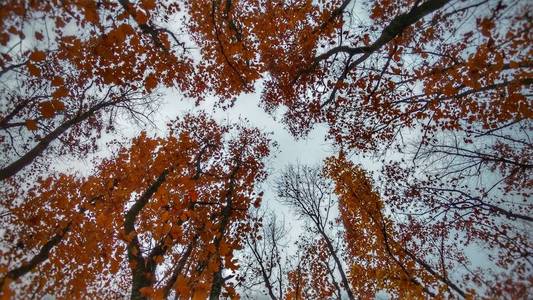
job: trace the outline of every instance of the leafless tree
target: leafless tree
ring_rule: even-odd
[[[249,289],[261,284],[271,300],[279,300],[283,299],[286,282],[286,273],[288,272],[286,263],[287,253],[286,249],[287,245],[287,236],[288,232],[285,226],[284,220],[280,221],[278,217],[275,213],[258,210],[254,212],[257,220],[262,220],[266,222],[260,229],[252,231],[245,239],[247,255],[246,253],[246,283],[241,286],[245,289]],[[253,290],[252,293],[257,293]]]
[[[301,219],[309,222],[309,228],[317,234],[323,239],[339,273],[342,285],[349,299],[355,299],[348,280],[341,256],[328,229],[332,223],[332,216],[335,206],[335,198],[333,194],[333,183],[323,175],[320,168],[300,165],[291,165],[286,168],[276,183],[277,194],[281,201],[294,209]]]

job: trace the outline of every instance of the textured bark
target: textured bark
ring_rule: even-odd
[[[141,294],[140,289],[144,287],[149,287],[152,285],[153,281],[154,264],[147,264],[140,251],[140,244],[138,239],[135,235],[128,245],[127,249],[129,262],[134,262],[134,267],[132,267],[132,282],[131,299],[148,299]],[[148,188],[137,200],[124,216],[124,229],[126,236],[127,236],[135,230],[134,225],[137,217],[141,211],[153,195],[164,182],[168,174],[168,170],[165,170]]]
[[[66,227],[64,228],[41,247],[40,251],[28,262],[19,267],[9,271],[0,281],[0,288],[3,286],[6,280],[15,280],[21,277],[30,272],[38,265],[45,261],[49,258],[50,251],[62,241],[64,237],[70,229],[72,223],[68,223]]]
[[[224,236],[226,228],[229,222],[229,219],[233,209],[232,203],[233,201],[233,196],[235,185],[236,174],[240,168],[240,163],[238,163],[231,173],[227,192],[225,196],[225,201],[226,205],[221,212],[222,218],[220,225],[220,237],[215,239],[214,243],[217,250],[218,251],[220,247],[220,244]],[[222,286],[224,282],[222,275],[222,265],[220,256],[217,252],[219,263],[219,268],[217,272],[214,272],[212,285],[209,297],[210,300],[218,300],[220,296],[222,290]]]
[[[338,269],[341,276],[341,280],[345,290],[348,295],[349,300],[353,300],[356,298],[355,297],[352,290],[351,291],[350,285],[342,264],[336,252],[334,247],[329,238],[324,231],[325,230],[319,229],[319,233],[321,234],[325,241],[328,249],[336,264]]]
[[[116,104],[121,101],[107,101],[96,105],[87,111],[65,122],[41,139],[39,143],[21,157],[4,168],[0,169],[0,181],[4,180],[14,175],[20,171],[43,153],[50,144],[70,128],[82,122],[93,115],[99,110],[112,105]]]

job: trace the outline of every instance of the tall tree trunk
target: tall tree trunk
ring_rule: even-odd
[[[319,233],[321,234],[325,241],[328,249],[334,260],[341,276],[341,279],[349,299],[353,300],[355,299],[354,295],[352,291],[343,266],[339,258],[331,241],[324,231],[325,230],[319,229]]]
[[[49,258],[50,251],[62,241],[64,237],[70,229],[72,223],[68,223],[68,225],[44,244],[36,255],[28,262],[19,267],[9,271],[0,281],[0,292],[7,280],[15,280],[21,277],[30,272],[38,265],[45,261]]]
[[[130,299],[148,299],[142,295],[141,290],[144,287],[151,287],[153,282],[153,271],[147,266],[146,261],[143,257],[140,251],[140,244],[137,236],[134,236],[129,244],[127,248],[128,258],[129,261],[134,263],[134,265],[131,269],[132,275],[132,286]],[[135,230],[134,225],[137,217],[141,211],[165,180],[169,170],[164,170],[161,174],[137,200],[131,208],[126,212],[124,219],[124,230],[126,237]]]
[[[39,143],[21,157],[4,168],[0,169],[0,181],[4,180],[16,174],[36,159],[49,145],[52,142],[69,129],[74,126],[82,122],[101,109],[115,104],[121,101],[107,101],[96,105],[87,111],[65,122],[41,139]]]

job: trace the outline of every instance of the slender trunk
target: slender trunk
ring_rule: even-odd
[[[134,236],[129,244],[127,248],[128,260],[135,265],[131,267],[132,275],[132,286],[130,299],[148,299],[139,291],[144,287],[150,287],[153,282],[153,271],[147,264],[140,251],[140,243],[136,235]],[[152,196],[164,182],[168,174],[168,170],[164,170],[161,174],[137,200],[131,208],[126,212],[124,219],[124,230],[126,237],[135,230],[134,225],[137,217]]]
[[[226,227],[228,225],[229,219],[233,209],[232,205],[233,201],[233,195],[235,187],[236,174],[240,168],[240,163],[238,163],[236,167],[232,171],[229,182],[228,190],[225,196],[226,205],[223,209],[221,213],[222,217],[220,224],[220,237],[215,239],[214,243],[217,250],[216,254],[219,264],[219,269],[213,273],[213,280],[211,289],[209,297],[210,300],[218,300],[222,291],[222,286],[224,282],[222,275],[222,265],[220,256],[219,252],[220,244],[223,238],[225,233]]]
[[[260,255],[257,249],[256,244],[251,244],[254,243],[247,240],[247,242],[260,268],[262,277],[266,288],[268,292],[269,296],[272,300],[277,300],[276,296],[274,295],[273,288],[268,275],[264,266],[263,259]]]
[[[444,283],[464,298],[467,298],[467,293],[462,290],[454,283],[452,282],[441,274],[436,271],[429,265],[424,261],[423,261],[417,257],[412,253],[406,249],[402,247],[402,251],[408,255],[408,256],[419,264],[426,269],[426,271]]]
[[[171,277],[165,286],[164,291],[164,299],[167,299],[179,275],[182,271],[185,266],[186,263],[192,252],[192,251],[196,246],[196,241],[198,237],[199,236],[195,236],[192,240],[192,241],[188,246],[185,252],[184,252],[176,265]]]
[[[73,126],[85,120],[91,116],[97,111],[108,106],[118,103],[113,101],[108,102],[103,102],[95,106],[89,110],[65,122],[47,135],[36,145],[29,151],[21,157],[4,168],[0,169],[0,181],[4,180],[16,174],[29,164],[45,151],[48,145]]]
[[[336,252],[334,247],[329,238],[326,234],[322,229],[319,229],[319,233],[321,234],[325,241],[328,249],[334,260],[340,273],[342,282],[350,300],[354,300],[355,298],[353,293],[350,287],[350,285],[343,267],[341,262]]]
[[[272,285],[271,284],[265,269],[264,268],[263,264],[261,264],[261,271],[263,279],[269,295],[272,300],[277,300],[277,299],[274,294]]]
[[[12,270],[7,273],[4,278],[0,279],[0,290],[1,288],[7,280],[15,280],[21,277],[30,272],[38,265],[45,261],[49,258],[50,251],[61,242],[68,231],[70,230],[71,224],[69,223],[65,228],[55,235],[47,242],[43,245],[38,253],[28,262],[19,267]]]
[[[332,280],[332,284],[333,284],[337,292],[338,296],[337,300],[338,299],[342,299],[342,295],[340,287],[335,278],[334,271],[329,267],[329,263],[328,262],[327,269],[329,274]]]

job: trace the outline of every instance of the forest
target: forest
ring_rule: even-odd
[[[313,299],[525,299],[533,298],[533,60],[533,1],[523,0],[8,0],[0,3],[0,299],[251,299],[290,300]],[[258,109],[268,121],[261,123],[247,109]],[[321,156],[322,145],[327,145],[327,153]],[[313,163],[300,158],[310,154]]]

